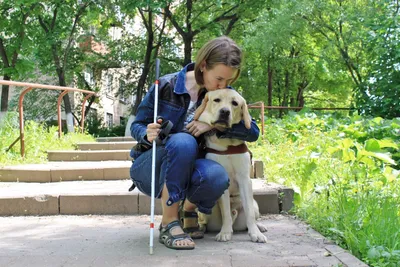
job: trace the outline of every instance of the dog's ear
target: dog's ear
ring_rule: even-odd
[[[246,101],[244,101],[242,107],[241,106],[242,110],[242,118],[244,122],[246,128],[249,129],[251,128],[251,119],[250,115],[248,111],[248,107],[247,106]]]
[[[202,114],[206,107],[209,99],[208,96],[208,94],[206,94],[203,100],[201,105],[196,109],[194,117],[194,120],[198,120],[201,114]]]

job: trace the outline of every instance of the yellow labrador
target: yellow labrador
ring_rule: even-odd
[[[265,227],[255,222],[259,215],[259,207],[253,197],[252,184],[250,177],[250,173],[251,161],[250,154],[244,141],[236,139],[219,139],[216,134],[211,132],[205,136],[207,151],[206,158],[213,160],[221,164],[227,170],[230,180],[230,185],[218,201],[213,210],[211,215],[199,214],[199,223],[202,227],[206,227],[208,231],[220,231],[216,237],[216,241],[227,241],[231,240],[233,231],[242,231],[247,229],[252,241],[265,243],[268,240],[262,232],[267,231]],[[231,128],[232,124],[236,124],[243,120],[246,128],[250,129],[251,125],[251,120],[246,103],[243,97],[233,89],[222,89],[207,93],[201,105],[196,111],[194,119],[200,121],[219,127],[226,128]]]

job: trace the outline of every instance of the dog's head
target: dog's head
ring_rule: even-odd
[[[225,128],[231,128],[232,124],[236,124],[243,120],[246,128],[249,129],[251,128],[251,118],[248,111],[247,105],[245,100],[239,93],[232,89],[221,89],[219,90],[211,91],[206,94],[204,100],[195,113],[194,120],[197,120],[208,123],[208,124]]]

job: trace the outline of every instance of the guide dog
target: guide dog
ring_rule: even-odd
[[[226,170],[230,179],[230,186],[224,193],[213,208],[211,215],[199,214],[199,225],[208,231],[220,231],[215,238],[218,241],[228,241],[232,239],[233,230],[238,231],[248,230],[251,241],[264,243],[267,242],[267,238],[262,232],[266,231],[265,227],[255,222],[259,215],[259,207],[253,197],[252,182],[250,178],[251,158],[250,153],[244,141],[236,139],[218,138],[218,131],[211,131],[205,134],[206,158],[213,160],[221,164]],[[251,129],[251,118],[249,114],[246,102],[240,94],[232,89],[219,89],[221,90],[211,91],[206,94],[202,103],[195,112],[194,120],[204,122],[214,126],[224,128],[231,128],[232,124],[236,124],[243,120],[246,128]]]

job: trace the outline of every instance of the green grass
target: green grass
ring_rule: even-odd
[[[17,143],[6,153],[7,148],[19,137],[19,126],[18,115],[15,113],[8,113],[6,117],[0,123],[0,166],[21,164],[34,163],[42,163],[47,161],[47,155],[46,151],[51,150],[71,150],[76,149],[74,145],[78,142],[89,142],[94,141],[94,138],[88,134],[74,133],[63,134],[61,138],[58,138],[58,127],[46,127],[46,125],[31,121],[25,121],[25,156],[23,159],[20,154],[20,142]]]
[[[268,180],[287,185],[295,190],[295,209],[292,211],[305,220],[314,228],[335,241],[371,266],[400,266],[400,174],[399,170],[400,120],[385,120],[378,118],[347,117],[334,115],[317,115],[313,113],[292,114],[282,119],[269,119],[265,127],[265,136],[254,143],[250,144],[250,148],[256,158],[264,162],[265,175]]]

